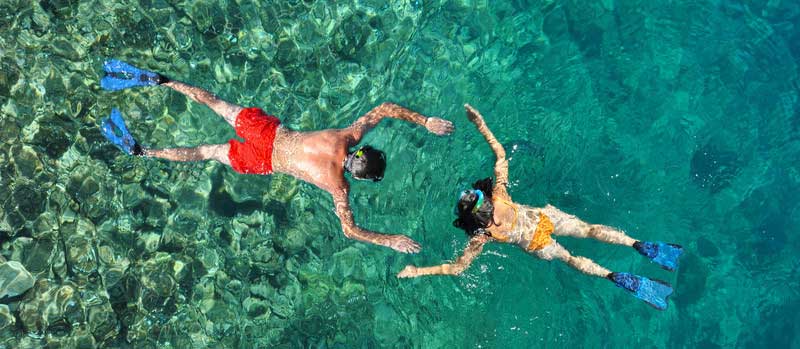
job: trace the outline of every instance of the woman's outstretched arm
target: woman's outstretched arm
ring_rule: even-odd
[[[508,196],[507,192],[508,178],[508,162],[506,158],[506,154],[502,144],[500,144],[486,124],[482,116],[478,111],[468,104],[465,104],[468,119],[473,122],[489,144],[496,156],[495,169],[496,184],[495,187],[495,194],[499,193],[504,196]]]
[[[426,267],[417,267],[412,265],[408,265],[396,276],[399,278],[405,278],[416,277],[426,275],[458,275],[468,268],[472,262],[482,251],[483,245],[490,240],[491,237],[481,234],[471,238],[463,254],[454,263],[444,264],[436,266]]]

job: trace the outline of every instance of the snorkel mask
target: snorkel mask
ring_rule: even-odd
[[[353,159],[362,157],[364,154],[363,148],[361,148],[351,155],[347,156],[345,161],[344,168],[349,170],[351,167],[353,160]]]
[[[459,214],[460,209],[466,211],[469,206],[468,203],[473,202],[472,206],[469,210],[474,214],[478,212],[483,205],[485,197],[484,193],[480,190],[474,189],[468,189],[461,192],[459,196],[458,203],[455,209],[455,214]]]
[[[354,179],[365,180],[369,180],[377,182],[382,180],[386,166],[386,159],[384,153],[368,145],[365,145],[354,152],[348,154],[344,161],[344,169],[351,174]]]

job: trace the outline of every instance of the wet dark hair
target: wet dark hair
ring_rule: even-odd
[[[386,166],[386,158],[384,152],[376,149],[368,145],[366,145],[353,152],[348,153],[344,166],[346,171],[350,172],[353,178],[363,180],[371,180],[376,182],[383,179]]]
[[[483,203],[477,211],[473,213],[473,209],[477,203],[478,199],[477,195],[472,194],[462,195],[457,204],[455,213],[459,216],[453,221],[453,225],[458,228],[462,229],[470,236],[474,236],[480,234],[489,234],[485,229],[491,224],[496,224],[493,219],[493,214],[494,208],[491,201],[492,196],[493,180],[489,177],[475,182],[472,186],[474,190],[480,190],[484,195],[484,199]]]

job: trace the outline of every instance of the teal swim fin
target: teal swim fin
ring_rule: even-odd
[[[666,282],[659,280],[655,280],[640,276],[627,273],[612,273],[607,277],[618,286],[627,290],[633,295],[649,304],[655,308],[661,310],[666,310],[668,298],[673,292],[673,288]]]

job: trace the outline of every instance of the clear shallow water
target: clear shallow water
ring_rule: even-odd
[[[633,344],[658,347],[798,347],[798,241],[791,229],[798,223],[798,76],[800,5],[793,1],[687,2],[606,1],[590,4],[580,1],[505,2],[284,2],[262,6],[229,2],[4,2],[0,7],[0,111],[0,177],[2,257],[19,261],[37,278],[37,286],[20,298],[3,300],[0,346],[79,345],[146,347],[376,347],[619,347]],[[343,239],[326,193],[283,176],[242,176],[213,163],[177,164],[124,157],[101,138],[96,124],[114,107],[120,107],[140,142],[157,147],[223,142],[234,133],[211,111],[165,89],[141,89],[109,94],[98,87],[101,64],[105,57],[117,57],[206,88],[233,102],[263,107],[297,129],[341,127],[386,99],[456,122],[456,134],[438,139],[400,121],[384,121],[366,140],[387,152],[391,164],[383,183],[352,183],[356,221],[370,229],[408,234],[424,245],[420,255],[407,256]],[[510,170],[515,200],[533,205],[553,204],[588,221],[616,226],[641,239],[659,239],[683,244],[687,252],[677,273],[663,272],[630,249],[565,238],[559,241],[575,254],[589,256],[612,270],[629,271],[672,282],[676,291],[668,311],[656,312],[604,280],[591,279],[561,264],[539,261],[510,246],[491,246],[463,276],[399,281],[393,277],[406,264],[428,265],[450,259],[463,248],[467,238],[450,226],[455,193],[479,177],[490,175],[491,152],[464,116],[463,102],[477,107],[512,155]]]

